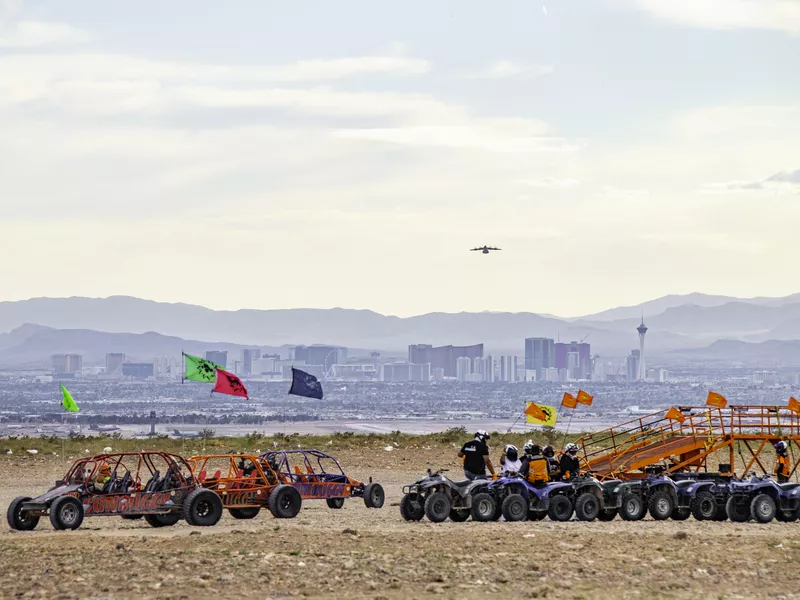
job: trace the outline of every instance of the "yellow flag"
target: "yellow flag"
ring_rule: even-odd
[[[710,391],[708,394],[706,405],[721,408],[725,408],[727,405],[727,399],[723,396],[715,392]]]
[[[577,397],[577,402],[589,406],[591,406],[593,400],[593,396],[589,394],[582,390],[579,390]]]
[[[555,407],[546,405],[536,405],[546,417],[543,419],[538,419],[529,413],[530,405],[535,404],[530,401],[528,408],[526,408],[526,423],[533,425],[542,425],[551,427],[555,426],[557,419],[557,413]]]

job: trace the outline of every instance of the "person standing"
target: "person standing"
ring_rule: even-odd
[[[494,467],[489,456],[489,449],[486,442],[490,439],[489,433],[484,430],[478,430],[475,434],[474,439],[464,444],[458,454],[458,457],[463,459],[464,472],[466,479],[473,480],[486,477],[486,468],[496,479],[496,475]]]
[[[789,480],[790,466],[787,445],[785,441],[779,441],[773,445],[777,453],[776,462],[775,473],[777,477],[778,483],[787,483]]]

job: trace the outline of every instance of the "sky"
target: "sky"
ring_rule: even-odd
[[[438,311],[524,311],[576,316],[674,293],[700,292],[741,296],[780,296],[800,291],[796,278],[800,216],[800,0],[449,0],[388,3],[360,0],[285,2],[266,0],[210,1],[0,0],[0,301],[39,297],[127,295],[222,308],[360,307],[402,316]],[[503,249],[488,256],[468,250],[488,243]]]

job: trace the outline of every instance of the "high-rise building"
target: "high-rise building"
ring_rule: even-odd
[[[554,347],[555,359],[554,366],[558,369],[566,369],[569,373],[570,379],[591,379],[592,369],[592,362],[590,348],[590,344],[576,341],[572,341],[568,343],[555,343]],[[571,353],[578,353],[578,362],[574,372],[571,371],[568,363],[568,355]]]
[[[292,357],[297,363],[302,362],[306,365],[321,365],[324,373],[327,373],[333,365],[346,363],[348,354],[347,348],[322,345],[314,345],[310,346],[298,346],[293,349]]]
[[[51,356],[52,367],[55,374],[73,374],[82,371],[82,355],[78,354],[56,354]]]
[[[525,366],[526,370],[535,370],[537,382],[543,380],[542,374],[544,369],[555,368],[555,345],[554,340],[547,338],[525,338]]]
[[[493,383],[495,380],[495,369],[494,360],[493,356],[489,355],[482,359],[483,365],[482,364],[483,381],[489,383]]]
[[[627,374],[628,381],[635,381],[639,378],[640,368],[640,350],[632,350],[630,355],[626,358]]]
[[[558,369],[567,369],[567,355],[569,351],[569,344],[558,342],[554,346],[555,358],[555,362],[554,366]]]
[[[638,379],[644,380],[646,371],[645,366],[645,335],[648,330],[644,323],[642,314],[641,324],[636,328],[639,336],[640,347],[639,354],[639,368]]]
[[[430,364],[392,363],[385,363],[382,370],[383,374],[383,381],[388,382],[429,382],[431,378],[431,373]]]
[[[123,353],[107,353],[105,360],[105,370],[106,374],[111,374],[120,371],[122,365],[126,359],[126,355]]]
[[[154,377],[172,380],[178,380],[182,378],[184,366],[183,361],[179,358],[173,356],[171,357],[154,357],[153,361],[154,369]]]
[[[582,379],[581,375],[579,368],[580,367],[579,354],[578,352],[567,352],[567,377],[569,380],[573,380]]]
[[[224,369],[227,369],[227,351],[205,351],[205,359],[219,365]]]
[[[457,367],[456,376],[459,381],[467,381],[469,377],[472,373],[472,360],[468,357],[464,356],[457,359]]]
[[[154,376],[154,363],[140,363],[126,362],[121,365],[122,375],[125,377],[129,377],[137,379],[146,379]]]
[[[466,357],[472,360],[483,357],[483,344],[477,344],[470,346],[449,346],[436,347],[426,344],[409,345],[408,352],[408,363],[419,364],[430,363],[433,370],[439,368],[443,369],[446,377],[457,377],[457,360],[461,357]]]
[[[261,358],[261,349],[243,349],[242,352],[242,375],[249,375],[253,373],[253,362]]]

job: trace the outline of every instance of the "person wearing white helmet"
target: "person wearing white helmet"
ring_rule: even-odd
[[[573,443],[567,443],[564,453],[560,461],[560,471],[564,480],[567,480],[576,476],[579,474],[580,462],[577,456],[578,452],[578,446]]]
[[[785,441],[777,441],[774,445],[777,454],[775,472],[779,484],[780,483],[785,483],[789,481],[790,466],[788,453],[787,449],[787,445]]]
[[[511,473],[519,473],[522,466],[522,462],[519,456],[518,450],[516,446],[509,444],[504,447],[503,455],[501,458],[502,473],[505,475]]]
[[[523,449],[525,454],[523,461],[523,465],[520,474],[529,482],[535,484],[544,484],[549,481],[548,466],[547,459],[542,454],[540,446],[532,442],[532,440],[528,440]]]
[[[475,435],[474,439],[464,444],[458,454],[458,457],[463,459],[463,466],[466,479],[473,480],[486,477],[486,468],[496,479],[496,475],[494,467],[489,456],[489,449],[486,443],[490,438],[490,434],[484,430],[478,430]]]

